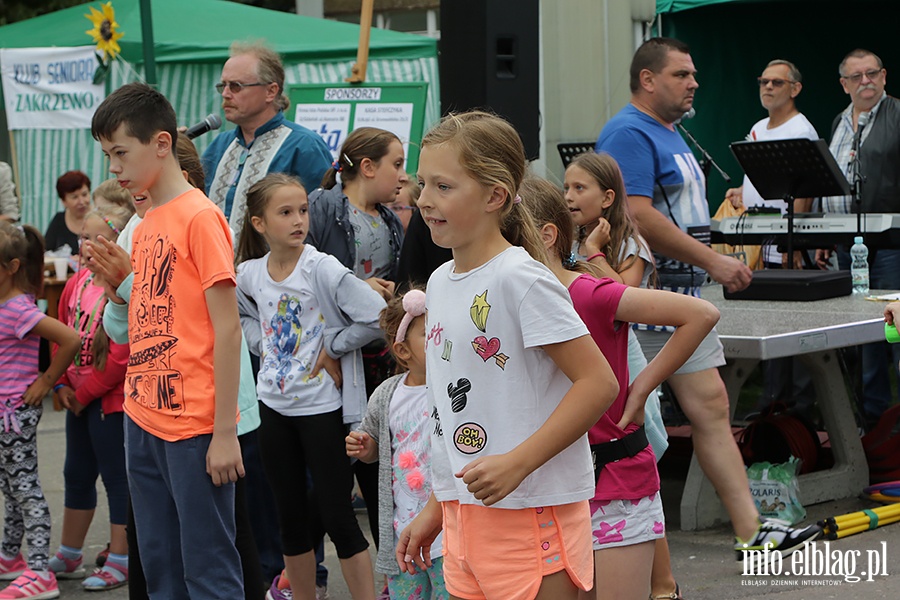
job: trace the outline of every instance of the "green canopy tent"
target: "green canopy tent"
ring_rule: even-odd
[[[220,0],[152,0],[154,43],[159,89],[170,99],[182,124],[191,125],[211,113],[220,113],[220,98],[213,88],[228,54],[229,45],[236,40],[263,40],[284,58],[287,83],[341,83],[347,77],[356,58],[360,26],[296,15]],[[81,169],[97,183],[108,177],[101,151],[88,130],[50,130],[31,129],[12,131],[19,169],[19,191],[22,202],[22,220],[43,229],[60,207],[55,191],[55,179],[66,170]],[[425,127],[440,117],[436,40],[421,36],[375,29],[371,33],[367,81],[372,82],[402,82],[425,81],[429,83],[425,115]],[[85,17],[89,5],[85,4],[9,25],[0,27],[0,47],[15,48],[91,45],[91,38],[84,32],[92,27]],[[124,35],[119,42],[123,52],[110,74],[110,90],[140,78],[143,60],[139,0],[112,0],[119,29]],[[195,140],[201,152],[214,136],[206,135]],[[89,4],[100,9],[99,1]]]
[[[700,85],[695,102],[697,116],[684,124],[732,178],[731,184],[726,184],[714,170],[709,178],[709,199],[711,210],[715,211],[723,199],[726,188],[740,185],[743,173],[729,149],[728,144],[745,138],[753,124],[767,115],[759,102],[757,79],[770,60],[778,58],[793,61],[803,74],[803,88],[797,100],[798,108],[808,117],[822,138],[829,140],[833,118],[850,103],[839,84],[838,65],[847,52],[860,47],[873,51],[882,58],[888,73],[887,92],[891,92],[891,66],[900,67],[900,49],[892,41],[900,21],[900,4],[889,0],[859,0],[852,2],[825,0],[657,0],[657,12],[661,20],[663,35],[679,39],[690,45]]]

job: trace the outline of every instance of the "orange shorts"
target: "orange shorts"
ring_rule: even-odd
[[[441,503],[444,529],[443,555],[446,589],[454,596],[466,599],[531,600],[538,594],[543,577],[564,570],[576,586],[584,590],[592,589],[594,575],[591,525],[588,501],[549,507],[518,509],[499,509],[450,501]]]

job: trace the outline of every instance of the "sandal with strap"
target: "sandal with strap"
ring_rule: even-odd
[[[680,586],[676,583],[675,591],[667,594],[651,595],[649,596],[649,600],[683,600],[680,591]]]
[[[128,583],[128,568],[113,562],[107,561],[103,568],[95,569],[91,575],[82,582],[83,589],[89,591],[99,591],[115,589],[123,586]],[[114,569],[124,576],[124,579],[120,580],[113,574],[108,569]]]

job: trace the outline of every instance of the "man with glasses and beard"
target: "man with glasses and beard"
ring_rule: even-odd
[[[246,211],[246,191],[269,172],[287,173],[299,177],[308,192],[319,186],[333,159],[327,146],[320,136],[308,129],[286,119],[284,113],[289,108],[289,101],[284,93],[284,68],[278,53],[262,45],[235,42],[231,47],[229,60],[224,65],[220,81],[215,87],[222,96],[224,118],[238,126],[234,130],[220,133],[202,155],[207,179],[206,193],[223,211],[231,227],[236,247]]]
[[[860,116],[867,113],[868,119],[859,136],[858,164],[862,180],[860,196],[863,213],[900,213],[900,178],[896,175],[900,162],[900,101],[885,94],[886,71],[880,58],[869,50],[857,49],[846,55],[839,67],[840,82],[844,92],[850,96],[851,104],[837,116],[833,123],[830,149],[842,171],[850,178],[851,151],[854,139],[859,132]],[[864,415],[871,426],[892,402],[889,369],[896,369],[900,360],[900,347],[893,348],[885,342],[864,345],[862,349]],[[869,248],[870,288],[875,289],[900,289],[900,249]],[[822,211],[829,213],[858,213],[850,196],[822,198]],[[849,247],[837,246],[837,260],[840,268],[846,270],[850,266]],[[817,250],[816,258],[820,267],[825,268],[832,255],[832,249]]]

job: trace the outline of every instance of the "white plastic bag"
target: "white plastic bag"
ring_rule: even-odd
[[[780,520],[792,524],[796,524],[806,518],[806,511],[799,499],[799,487],[797,474],[799,470],[800,460],[792,456],[788,462],[774,465],[768,462],[755,463],[746,469],[750,485],[751,494],[761,517]]]

